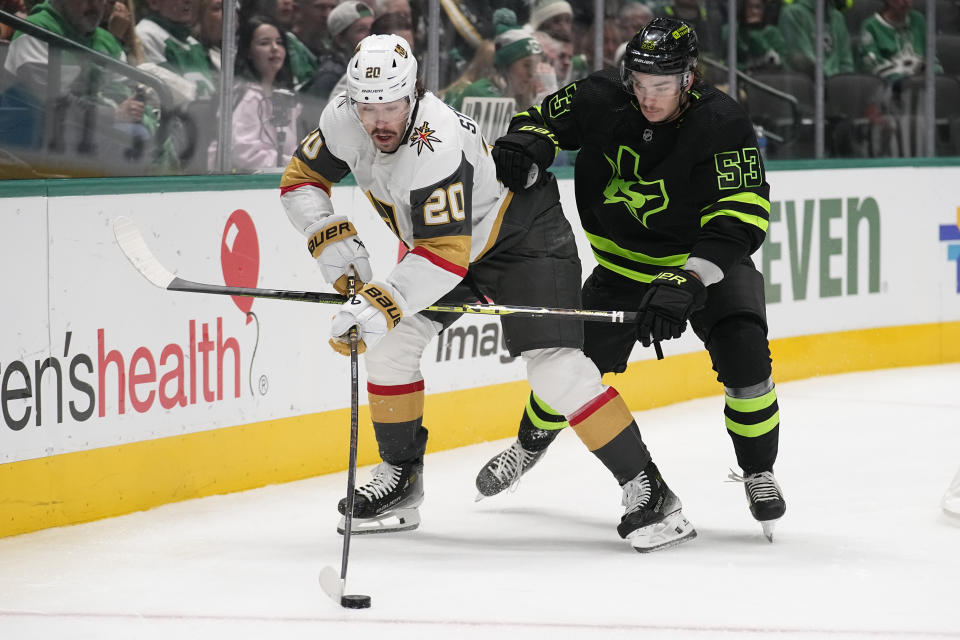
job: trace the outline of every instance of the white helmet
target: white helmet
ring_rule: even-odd
[[[408,98],[411,105],[415,102],[418,65],[406,40],[398,35],[377,34],[365,37],[358,45],[353,56],[349,62],[347,72],[347,95],[356,104],[374,104],[390,102],[404,98]]]

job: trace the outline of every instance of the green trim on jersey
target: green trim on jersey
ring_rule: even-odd
[[[682,266],[689,256],[689,253],[680,254],[660,257],[656,257],[622,248],[610,239],[585,231],[584,232],[592,247],[598,250],[617,255],[633,261],[645,264],[659,266]]]
[[[733,217],[745,223],[753,225],[766,232],[769,226],[769,220],[762,216],[729,209],[721,209],[702,216],[700,220],[701,227],[705,226],[714,217],[722,215]],[[753,192],[742,192],[728,197],[719,198],[718,202],[729,201],[758,206],[764,210],[769,218],[770,201]],[[713,207],[717,203],[711,203],[707,208]]]

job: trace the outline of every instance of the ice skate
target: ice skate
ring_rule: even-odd
[[[356,488],[351,531],[354,535],[359,534],[382,533],[417,529],[420,523],[418,507],[423,502],[422,459],[396,465],[384,461],[374,468],[372,479],[363,486]],[[341,514],[346,514],[346,497],[338,503],[338,509]],[[337,529],[340,534],[344,534],[345,518],[341,518]]]
[[[772,471],[766,471],[745,476],[737,474],[731,470],[729,479],[739,482],[743,482],[751,513],[761,524],[764,534],[768,541],[773,542],[773,535],[775,526],[780,517],[784,515],[786,507],[781,491]]]
[[[655,464],[651,461],[644,470],[623,486],[623,504],[626,510],[617,529],[620,536],[627,540],[639,552],[644,553],[678,545],[696,537],[697,532],[683,514],[680,500],[664,482]]]
[[[546,450],[530,451],[524,448],[518,439],[509,448],[493,457],[479,472],[476,479],[476,486],[479,492],[475,501],[498,494],[508,488],[512,489],[516,487],[522,475],[535,465],[543,456]]]

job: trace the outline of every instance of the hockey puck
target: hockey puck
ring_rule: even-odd
[[[351,594],[353,595],[343,595],[341,598],[341,606],[345,608],[356,609],[360,609],[369,608],[371,605],[371,597],[367,595]]]

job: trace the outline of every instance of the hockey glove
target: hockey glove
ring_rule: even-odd
[[[345,355],[350,356],[350,343],[349,332],[351,327],[357,326],[359,331],[358,340],[358,353],[362,353],[376,344],[386,333],[400,322],[402,315],[399,305],[395,301],[395,296],[387,285],[376,283],[367,283],[356,294],[343,303],[340,310],[333,318],[329,343],[336,352]]]
[[[358,236],[355,227],[343,216],[335,216],[324,221],[324,226],[310,234],[308,241],[308,249],[317,261],[324,277],[341,294],[347,295],[347,276],[351,267],[359,281],[358,289],[372,278],[372,271],[370,266],[368,253]]]
[[[536,164],[538,171],[538,177],[530,187],[546,181],[546,169],[552,164],[558,149],[558,145],[555,135],[548,129],[531,125],[525,125],[516,131],[507,133],[496,141],[492,153],[496,166],[497,178],[507,187],[513,191],[518,192],[527,188],[531,168]]]
[[[706,288],[697,276],[688,271],[680,269],[666,269],[654,277],[647,292],[640,303],[637,339],[647,348],[654,342],[680,337],[686,327],[687,321],[692,314],[704,306],[707,297]]]

